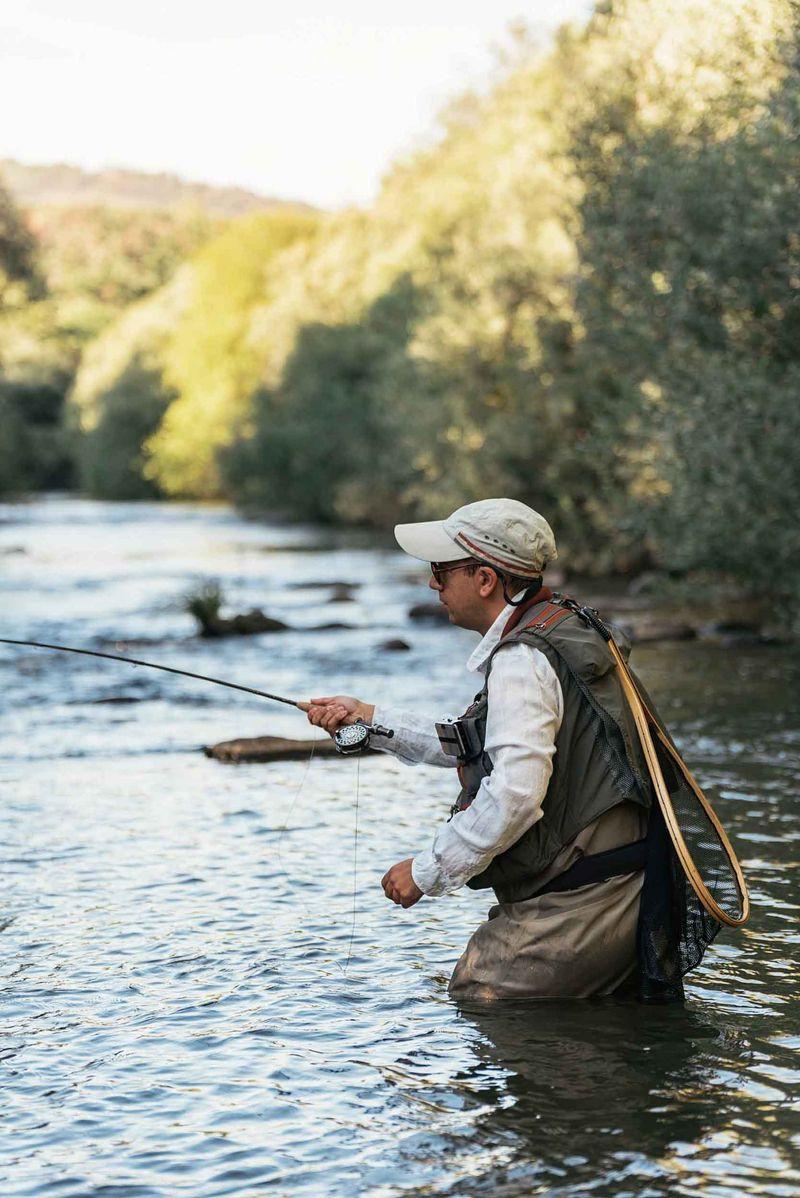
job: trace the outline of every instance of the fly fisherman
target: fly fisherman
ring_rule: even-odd
[[[429,846],[391,867],[381,881],[386,897],[404,908],[462,887],[493,888],[498,901],[472,936],[454,970],[449,991],[456,998],[588,996],[611,993],[635,972],[637,919],[643,878],[641,852],[647,828],[650,790],[631,718],[608,650],[600,634],[542,584],[542,571],[558,554],[548,521],[526,505],[510,499],[489,499],[462,506],[445,520],[398,525],[394,534],[404,552],[431,564],[430,582],[453,623],[482,635],[466,666],[482,677],[482,689],[460,721],[435,720],[342,695],[311,700],[308,719],[332,734],[341,724],[378,723],[394,730],[393,740],[376,737],[373,744],[407,762],[458,768],[461,790],[448,820],[438,828]]]

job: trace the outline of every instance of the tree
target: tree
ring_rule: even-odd
[[[41,293],[42,285],[36,259],[36,242],[8,191],[0,184],[0,316],[4,309],[27,300]]]
[[[282,287],[281,269],[272,267],[287,247],[314,234],[318,221],[313,215],[281,210],[239,218],[199,253],[193,263],[191,297],[164,350],[164,374],[176,397],[146,447],[149,458],[145,473],[167,494],[212,497],[220,493],[217,455],[230,443],[249,409],[249,403],[263,366],[265,353],[253,329],[254,316]]]

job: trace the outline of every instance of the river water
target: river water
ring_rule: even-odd
[[[307,734],[295,710],[182,678],[94,659],[0,646],[3,899],[0,1195],[86,1196],[407,1195],[794,1195],[800,1186],[798,924],[800,660],[795,650],[672,644],[637,648],[635,663],[734,837],[751,886],[755,913],[745,931],[723,933],[692,979],[685,1008],[645,1008],[623,1001],[497,1004],[492,1008],[461,1010],[446,997],[448,972],[489,901],[469,891],[402,910],[384,900],[378,881],[388,866],[423,846],[452,801],[449,779],[432,767],[406,768],[386,757],[227,767],[203,756],[200,746],[236,736]],[[454,711],[476,688],[463,666],[475,636],[456,629],[410,623],[407,608],[425,597],[423,575],[389,544],[351,534],[247,522],[223,507],[105,504],[56,496],[0,508],[0,600],[2,635],[120,651],[298,697],[337,690],[438,711]],[[181,600],[188,589],[213,576],[238,610],[257,604],[294,627],[289,633],[215,641],[198,640]],[[333,581],[360,583],[353,602],[329,602]],[[408,639],[410,652],[392,654],[378,647],[390,635]],[[312,633],[310,626],[333,621],[352,627]]]

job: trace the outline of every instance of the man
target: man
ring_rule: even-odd
[[[484,678],[483,689],[460,721],[447,723],[340,695],[311,700],[308,719],[332,734],[340,724],[361,721],[392,727],[394,739],[375,738],[372,743],[404,760],[458,768],[462,789],[448,821],[438,828],[430,846],[393,866],[381,880],[386,897],[406,909],[428,896],[452,893],[463,885],[494,888],[498,902],[472,936],[453,973],[449,990],[454,997],[583,996],[611,993],[635,972],[637,920],[643,864],[626,855],[646,834],[650,794],[646,772],[613,661],[601,634],[542,585],[542,573],[557,551],[547,520],[524,504],[505,498],[466,504],[445,520],[399,525],[394,534],[404,552],[431,564],[431,586],[454,624],[478,632],[482,638],[466,665]]]

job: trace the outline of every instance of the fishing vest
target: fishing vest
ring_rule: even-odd
[[[534,893],[537,878],[548,868],[563,849],[600,816],[622,802],[633,802],[650,809],[651,785],[632,717],[623,693],[611,653],[600,633],[578,614],[578,605],[557,595],[536,600],[522,614],[517,627],[505,632],[489,659],[483,688],[459,721],[437,726],[444,751],[457,757],[461,790],[450,817],[470,806],[484,778],[492,772],[492,762],[484,747],[488,704],[488,682],[494,658],[510,644],[523,643],[541,651],[555,671],[563,690],[564,712],[555,743],[552,774],[542,804],[542,815],[513,845],[492,859],[486,868],[467,883],[473,889],[493,888],[500,903],[519,902]],[[619,646],[627,658],[629,646]]]

